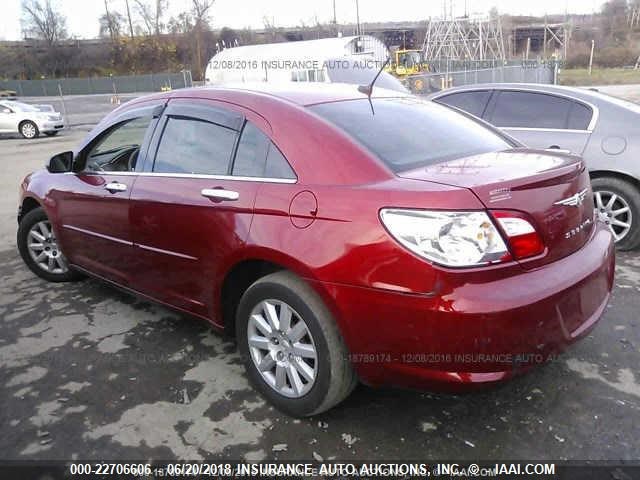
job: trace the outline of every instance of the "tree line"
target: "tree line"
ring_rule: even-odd
[[[99,40],[74,40],[69,37],[66,18],[52,0],[22,0],[22,26],[25,42],[7,42],[0,46],[0,77],[29,79],[47,77],[136,74],[163,71],[191,70],[194,80],[202,80],[205,65],[218,49],[235,44],[244,39],[251,32],[239,32],[226,28],[214,33],[211,28],[211,13],[215,0],[191,0],[190,8],[173,17],[167,17],[169,0],[125,0],[119,3],[122,10],[115,9],[113,1],[103,0],[104,11],[98,19]]]

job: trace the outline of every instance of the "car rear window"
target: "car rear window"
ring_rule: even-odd
[[[479,123],[446,107],[412,97],[398,98],[373,99],[371,104],[365,99],[313,105],[309,108],[343,130],[366,147],[395,172],[399,172],[430,165],[457,158],[506,149],[513,147],[505,139]]]

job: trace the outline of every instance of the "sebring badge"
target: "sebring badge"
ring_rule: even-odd
[[[554,205],[569,206],[577,207],[582,205],[589,189],[585,189],[581,191],[570,197],[566,198],[554,203]]]
[[[565,239],[570,239],[580,233],[592,224],[592,220],[588,218],[581,223],[581,224],[565,233],[564,235]]]

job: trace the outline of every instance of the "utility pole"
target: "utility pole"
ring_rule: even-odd
[[[589,63],[589,66],[588,73],[590,77],[592,73],[592,69],[594,50],[595,42],[592,38],[591,45],[591,47]]]
[[[361,35],[360,25],[359,12],[359,1],[357,0],[355,0],[356,6],[356,33],[357,35]]]
[[[336,0],[333,0],[333,24],[336,25],[337,25],[336,5]]]
[[[543,59],[545,59],[546,61],[547,55],[547,35],[548,25],[547,16],[545,13],[545,24],[544,29],[543,48]]]

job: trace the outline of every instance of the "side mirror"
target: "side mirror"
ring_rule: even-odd
[[[65,151],[67,152],[60,153],[51,157],[46,165],[47,170],[51,173],[59,173],[70,172],[72,169],[74,155],[72,151]]]

